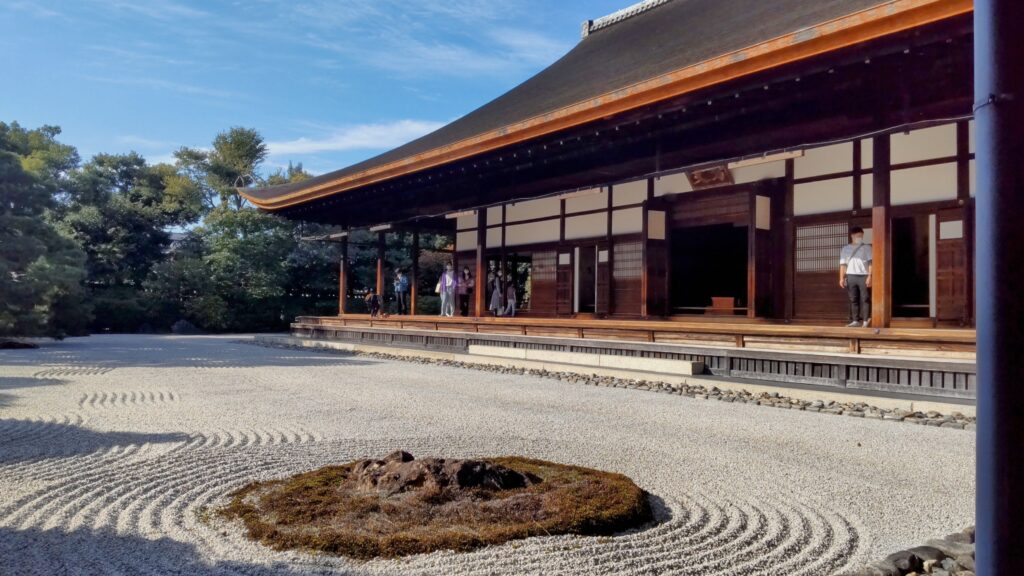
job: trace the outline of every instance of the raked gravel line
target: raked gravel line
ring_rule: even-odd
[[[973,433],[930,427],[891,426],[883,422],[648,394],[622,389],[579,386],[542,378],[246,345],[234,337],[100,336],[51,344],[40,349],[0,353],[0,574],[145,575],[398,574],[535,574],[826,575],[861,564],[973,522]],[[210,514],[230,491],[252,480],[279,477],[322,465],[384,454],[399,447],[419,456],[524,455],[626,473],[651,493],[658,522],[614,537],[542,537],[460,554],[446,552],[362,563],[322,555],[271,551],[244,538],[239,528]]]

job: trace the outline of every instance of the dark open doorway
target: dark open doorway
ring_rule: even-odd
[[[670,302],[673,313],[703,314],[716,312],[731,313],[724,304],[731,302],[735,308],[745,307],[748,285],[748,226],[720,225],[686,227],[673,230],[671,236],[671,265]],[[718,309],[712,308],[717,303]]]
[[[918,214],[910,216],[893,218],[892,247],[892,298],[894,315],[901,317],[930,317],[929,264],[929,214]]]
[[[596,287],[597,277],[596,273],[597,263],[597,251],[596,246],[585,246],[579,248],[578,266],[577,305],[577,311],[581,313],[596,313]]]

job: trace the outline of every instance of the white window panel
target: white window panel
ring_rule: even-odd
[[[817,148],[806,149],[803,156],[794,159],[795,177],[799,179],[830,174],[852,171],[853,143],[849,142],[836,144]]]
[[[944,164],[897,170],[891,171],[891,204],[896,205],[903,205],[955,199],[957,195],[956,163],[946,163]]]
[[[853,177],[844,177],[794,185],[794,215],[801,215],[817,214],[853,210]]]

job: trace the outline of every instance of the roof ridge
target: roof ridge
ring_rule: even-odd
[[[600,29],[605,28],[654,8],[672,1],[673,0],[643,0],[632,5],[597,19],[591,20],[587,20],[582,23],[582,32],[581,37],[585,38],[590,34]]]

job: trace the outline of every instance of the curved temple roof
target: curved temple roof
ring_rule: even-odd
[[[558,61],[503,95],[438,130],[368,160],[298,183],[260,189],[243,189],[242,194],[262,209],[277,210],[461,159],[779,65],[971,11],[973,0],[648,0],[602,19],[584,23],[584,38]]]

